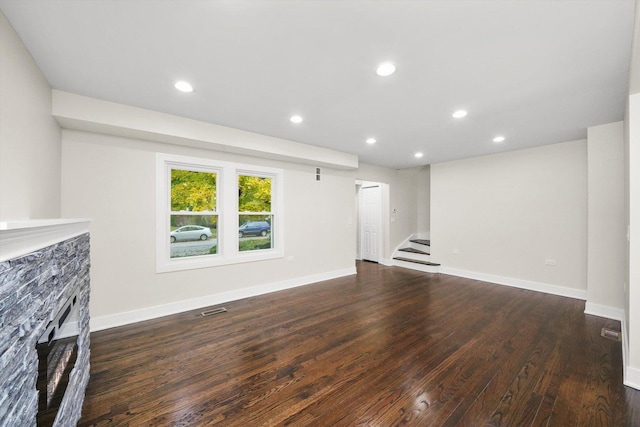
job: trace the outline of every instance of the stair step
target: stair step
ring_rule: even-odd
[[[414,254],[429,255],[431,255],[427,252],[409,247],[406,248],[404,248],[398,249],[398,251],[414,253]]]
[[[419,244],[423,245],[430,246],[430,240],[422,239],[411,239],[410,242]]]
[[[440,266],[440,264],[426,261],[417,260],[408,258],[400,257],[394,257],[393,259],[400,261],[409,262],[425,265],[430,266]]]

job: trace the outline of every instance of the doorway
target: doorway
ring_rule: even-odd
[[[382,185],[379,183],[361,182],[358,193],[358,235],[359,259],[375,262],[381,262],[381,254],[383,230],[382,217]]]

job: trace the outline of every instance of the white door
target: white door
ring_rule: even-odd
[[[361,217],[361,243],[362,259],[365,260],[379,262],[379,252],[381,209],[381,190],[380,186],[374,186],[372,187],[363,187],[361,190],[362,200],[360,213]]]

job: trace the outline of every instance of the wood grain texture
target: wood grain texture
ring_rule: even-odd
[[[640,419],[640,392],[623,386],[620,343],[600,337],[601,327],[620,328],[620,323],[584,314],[583,301],[443,275],[436,275],[370,263],[357,263],[357,275],[224,304],[229,312],[202,318],[199,310],[91,334],[91,377],[79,426],[274,426],[278,425],[309,426],[634,426]]]

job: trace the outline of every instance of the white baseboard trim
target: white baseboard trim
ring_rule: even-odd
[[[625,385],[640,390],[640,370],[627,366],[628,354],[628,340],[625,310],[608,306],[592,303],[587,301],[585,305],[585,312],[583,313],[620,321],[621,323],[621,331],[622,337],[621,341],[622,349],[623,383]]]
[[[615,320],[622,322],[625,317],[625,313],[623,309],[598,304],[587,301],[585,304],[585,308],[584,313],[586,314],[593,315],[610,319]]]
[[[626,380],[628,369],[627,363],[628,357],[628,337],[627,333],[626,312],[621,321],[622,345],[623,372],[623,384],[627,385],[626,384]]]
[[[635,389],[640,391],[640,369],[631,367],[627,365],[628,359],[628,339],[627,330],[626,315],[624,315],[621,322],[622,328],[622,346],[623,368],[623,383],[624,385]]]
[[[387,266],[392,266],[394,265],[394,261],[391,259],[381,258],[379,261],[380,264]]]
[[[172,303],[98,317],[91,317],[90,322],[90,330],[93,332],[143,321],[196,309],[278,291],[311,284],[318,282],[356,274],[356,266],[313,275],[242,289],[185,300]]]
[[[635,389],[640,390],[640,369],[634,368],[627,366],[625,371],[624,380],[624,385],[631,387]]]
[[[561,296],[584,300],[586,300],[587,295],[586,290],[575,289],[538,282],[530,281],[507,277],[475,272],[440,266],[440,273],[483,281],[513,287],[541,292]]]

